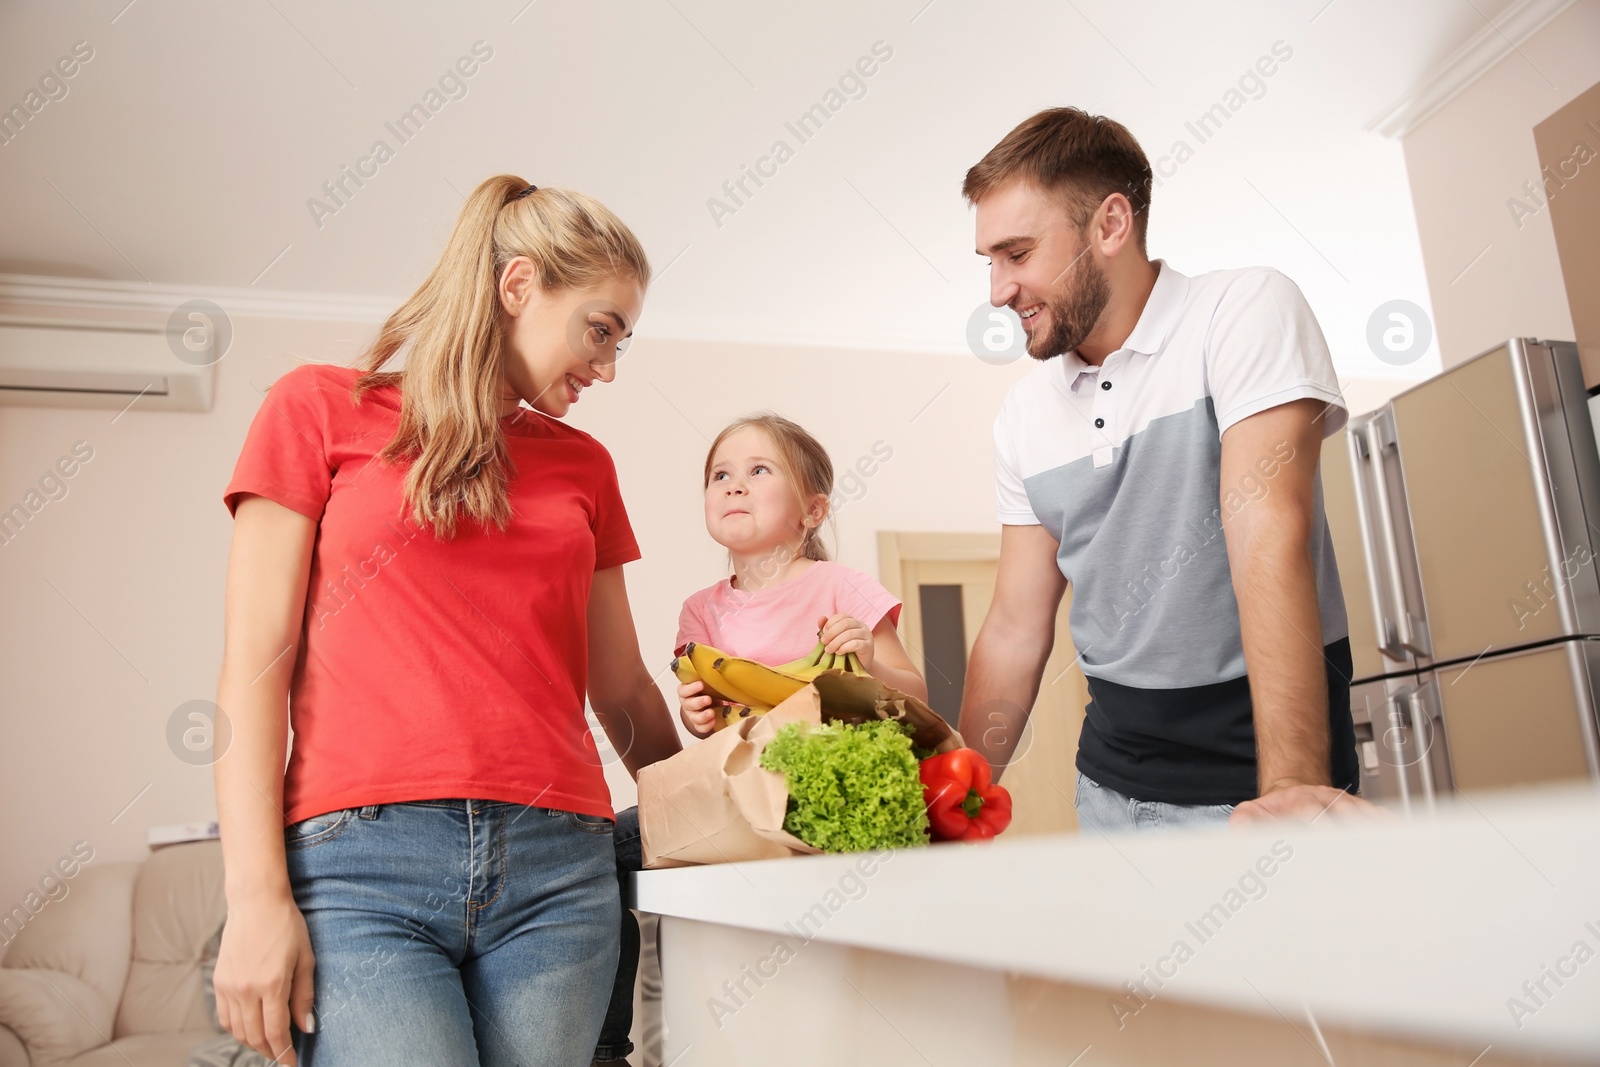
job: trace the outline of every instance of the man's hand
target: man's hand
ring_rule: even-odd
[[[1056,615],[1068,585],[1057,560],[1059,544],[1041,525],[1006,525],[1001,526],[1001,546],[993,599],[969,655],[958,729],[967,745],[981,753],[991,764],[993,781],[998,782],[1010,762],[1038,694],[1047,660],[1055,644]]]
[[[1264,822],[1280,819],[1291,819],[1313,822],[1325,815],[1331,819],[1341,821],[1394,818],[1391,812],[1343,790],[1321,785],[1290,785],[1238,805],[1228,820],[1230,825]]]

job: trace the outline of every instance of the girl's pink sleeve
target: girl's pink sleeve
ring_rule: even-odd
[[[837,569],[839,584],[836,596],[839,611],[849,614],[860,620],[870,630],[875,630],[881,620],[886,617],[897,627],[903,603],[871,576],[841,565]]]
[[[714,644],[706,626],[702,619],[698,610],[699,595],[695,595],[685,600],[681,608],[677,634],[674,645],[675,650],[682,647],[686,642],[693,641],[709,645]]]

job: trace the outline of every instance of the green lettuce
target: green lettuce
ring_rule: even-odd
[[[895,721],[883,720],[859,724],[829,723],[804,729],[796,722],[783,727],[764,748],[760,760],[761,766],[784,775],[790,795],[784,829],[824,852],[846,852],[917,846],[927,844],[929,828],[917,758],[904,728]]]

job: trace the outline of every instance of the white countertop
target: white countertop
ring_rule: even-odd
[[[1285,823],[1268,828],[1002,839],[988,845],[943,845],[884,854],[832,855],[643,872],[636,876],[637,907],[659,914],[820,940],[1120,990],[1130,980],[1167,997],[1296,1019],[1328,1020],[1359,1029],[1600,1059],[1600,789],[1579,788],[1486,794],[1442,807],[1433,819],[1361,825]],[[1198,927],[1199,917],[1220,903],[1210,926]]]

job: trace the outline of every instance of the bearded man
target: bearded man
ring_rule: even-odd
[[[1257,266],[1186,276],[1145,252],[1153,173],[1144,153],[1125,126],[1074,108],[1056,108],[1023,121],[967,173],[962,192],[976,210],[977,252],[991,261],[991,303],[1020,315],[1035,368],[1009,392],[994,425],[1001,548],[996,591],[969,662],[959,730],[1002,776],[1032,706],[1053,644],[1056,611],[1069,582],[1074,587],[1069,626],[1091,694],[1078,748],[1076,806],[1082,827],[1108,831],[1292,816],[1364,814],[1348,694],[1351,664],[1346,615],[1322,500],[1318,464],[1321,441],[1344,426],[1347,415],[1324,336],[1299,287],[1277,270]]]

